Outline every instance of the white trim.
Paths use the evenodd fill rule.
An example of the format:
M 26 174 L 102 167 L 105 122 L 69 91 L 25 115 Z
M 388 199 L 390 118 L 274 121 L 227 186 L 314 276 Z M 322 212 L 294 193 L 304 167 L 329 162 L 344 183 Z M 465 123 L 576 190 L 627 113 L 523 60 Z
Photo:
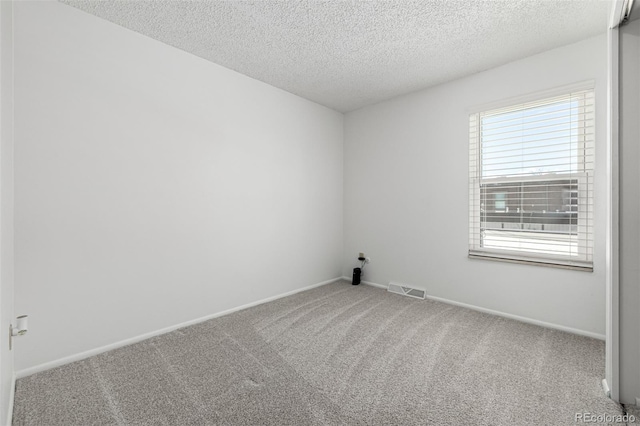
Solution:
M 611 393 L 610 394 L 610 389 L 607 383 L 607 381 L 606 379 L 602 379 L 601 383 L 604 392 L 607 397 L 610 397 Z
M 610 398 L 619 403 L 619 37 L 618 28 L 608 29 L 608 91 L 607 120 L 608 124 L 607 145 L 607 200 L 606 235 L 606 273 L 605 278 L 606 308 L 605 378 L 610 389 Z
M 15 371 L 12 375 L 9 397 L 9 404 L 7 414 L 6 425 L 9 426 L 12 424 L 15 394 L 16 380 L 16 376 Z
M 269 302 L 328 284 L 341 280 L 342 276 L 287 292 L 216 313 L 147 333 L 90 350 L 51 361 L 18 371 L 14 374 L 18 378 L 23 378 L 33 374 L 77 361 L 85 359 L 92 356 L 135 343 L 182 328 L 186 327 L 212 319 L 223 316 L 242 310 Z
M 583 262 L 560 259 L 552 258 L 539 258 L 532 256 L 522 256 L 515 252 L 511 252 L 507 250 L 488 249 L 482 250 L 469 250 L 468 258 L 472 259 L 498 261 L 503 262 L 525 264 L 531 265 L 557 268 L 587 272 L 593 272 L 593 262 Z
M 554 329 L 570 333 L 593 338 L 600 340 L 605 340 L 605 336 L 601 334 L 556 324 L 546 322 L 530 318 L 481 307 L 430 295 L 427 295 L 426 298 L 435 301 L 445 303 L 470 309 L 481 312 L 506 318 L 547 328 Z M 365 281 L 360 281 L 363 283 L 375 287 L 385 289 L 388 287 L 381 284 Z M 345 276 L 343 279 L 347 279 Z
M 568 94 L 574 92 L 589 90 L 595 90 L 595 80 L 588 80 L 572 84 L 557 87 L 550 89 L 529 93 L 509 98 L 470 107 L 466 109 L 467 115 L 476 114 L 485 111 L 489 111 L 519 104 L 532 102 L 549 98 Z
M 601 334 L 591 332 L 583 330 L 542 321 L 530 318 L 498 311 L 464 303 L 429 295 L 427 295 L 427 299 L 462 307 L 506 318 L 547 328 L 554 329 L 570 333 L 593 338 L 601 340 L 605 340 L 605 336 Z
M 363 283 L 370 286 L 380 288 L 386 290 L 388 289 L 388 286 L 386 285 L 376 283 L 368 281 L 360 281 Z
M 368 281 L 361 280 L 361 283 L 366 285 L 383 289 L 387 290 L 386 289 L 389 287 L 384 285 Z M 340 278 L 342 279 L 351 282 L 352 278 L 345 276 L 344 276 Z

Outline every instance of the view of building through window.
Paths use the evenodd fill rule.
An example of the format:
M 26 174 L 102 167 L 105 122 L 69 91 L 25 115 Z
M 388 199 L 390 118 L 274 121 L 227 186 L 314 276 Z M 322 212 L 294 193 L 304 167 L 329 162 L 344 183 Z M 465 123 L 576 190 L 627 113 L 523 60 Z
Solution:
M 578 184 L 576 179 L 564 179 L 551 181 L 536 181 L 513 183 L 491 184 L 484 185 L 481 194 L 483 231 L 482 237 L 483 247 L 501 247 L 507 244 L 509 248 L 531 251 L 552 252 L 561 251 L 569 255 L 577 255 L 578 249 L 568 236 L 577 237 L 578 209 Z

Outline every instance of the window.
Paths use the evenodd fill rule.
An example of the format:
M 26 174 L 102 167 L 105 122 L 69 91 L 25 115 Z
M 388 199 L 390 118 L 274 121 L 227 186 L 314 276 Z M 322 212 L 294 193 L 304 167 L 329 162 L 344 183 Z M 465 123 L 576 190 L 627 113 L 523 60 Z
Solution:
M 565 266 L 592 271 L 593 239 L 592 235 L 593 217 L 594 113 L 594 91 L 590 89 L 507 107 L 470 114 L 470 223 L 469 256 L 474 257 L 489 258 Z

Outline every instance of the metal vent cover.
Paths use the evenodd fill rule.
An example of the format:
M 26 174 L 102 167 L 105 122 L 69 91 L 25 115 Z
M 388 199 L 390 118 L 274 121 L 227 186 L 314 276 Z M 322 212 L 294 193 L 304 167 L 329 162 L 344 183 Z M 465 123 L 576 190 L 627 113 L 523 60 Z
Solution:
M 388 291 L 394 293 L 402 295 L 416 298 L 424 300 L 426 297 L 426 290 L 414 287 L 409 286 L 405 284 L 390 282 L 388 286 Z

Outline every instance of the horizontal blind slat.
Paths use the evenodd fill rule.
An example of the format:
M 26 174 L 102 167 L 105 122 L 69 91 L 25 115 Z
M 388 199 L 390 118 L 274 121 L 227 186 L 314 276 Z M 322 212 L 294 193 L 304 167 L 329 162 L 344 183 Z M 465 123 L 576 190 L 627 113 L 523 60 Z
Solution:
M 536 121 L 517 119 L 507 120 L 511 123 L 504 125 L 500 125 L 501 123 L 492 122 L 490 123 L 481 123 L 480 129 L 486 136 L 493 136 L 497 134 L 527 130 L 543 129 L 551 127 L 569 124 L 571 129 L 589 120 L 590 114 L 586 111 L 573 111 L 563 111 L 562 115 L 549 114 L 554 118 L 541 119 Z

